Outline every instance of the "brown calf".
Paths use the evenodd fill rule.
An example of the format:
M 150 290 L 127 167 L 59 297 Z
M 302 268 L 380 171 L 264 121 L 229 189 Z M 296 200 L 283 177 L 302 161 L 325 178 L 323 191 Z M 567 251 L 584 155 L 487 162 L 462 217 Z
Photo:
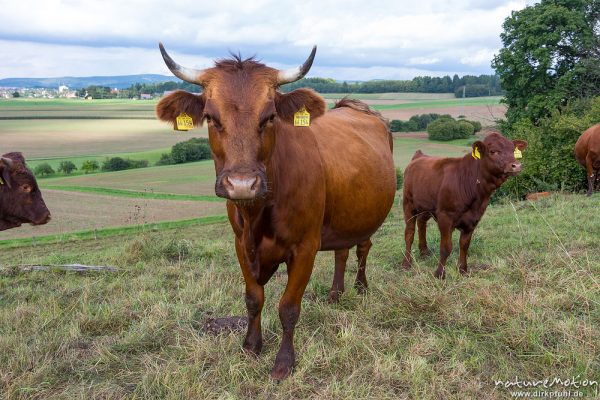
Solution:
M 295 326 L 299 318 L 302 298 L 312 272 L 315 257 L 318 250 L 336 250 L 336 275 L 332 289 L 332 298 L 343 290 L 343 274 L 349 247 L 357 246 L 360 262 L 356 285 L 366 287 L 365 262 L 370 246 L 370 238 L 383 222 L 392 206 L 395 193 L 395 173 L 391 150 L 392 142 L 387 126 L 378 115 L 358 101 L 343 100 L 328 112 L 323 98 L 310 89 L 299 89 L 285 94 L 278 91 L 279 85 L 300 79 L 310 69 L 315 50 L 302 66 L 291 71 L 280 71 L 266 66 L 252 59 L 243 60 L 239 58 L 218 61 L 215 67 L 200 71 L 178 66 L 160 46 L 166 63 L 174 74 L 185 80 L 202 86 L 204 90 L 200 96 L 178 91 L 162 99 L 156 108 L 159 119 L 174 123 L 181 112 L 187 113 L 196 125 L 207 122 L 210 143 L 216 170 L 215 194 L 227 199 L 228 216 L 235 235 L 236 252 L 245 282 L 248 328 L 243 348 L 257 355 L 262 350 L 261 314 L 264 302 L 264 286 L 282 263 L 286 263 L 288 274 L 287 285 L 279 303 L 279 315 L 283 329 L 283 338 L 271 374 L 274 379 L 282 379 L 290 373 L 295 361 L 293 339 Z M 310 126 L 294 126 L 294 114 L 304 110 L 310 114 Z
M 46 206 L 34 176 L 27 167 L 24 158 L 21 153 L 14 152 L 12 153 L 4 154 L 0 159 L 0 231 L 18 227 L 25 223 L 30 223 L 34 225 L 41 225 L 47 223 L 51 218 L 50 213 Z
M 588 184 L 587 196 L 593 195 L 594 185 L 600 178 L 600 124 L 596 124 L 585 131 L 580 137 L 576 143 L 575 148 L 575 155 L 578 162 L 586 169 Z
M 467 273 L 467 253 L 473 232 L 484 213 L 494 191 L 504 183 L 509 176 L 517 175 L 521 170 L 521 165 L 515 158 L 515 147 L 522 151 L 527 146 L 526 142 L 519 140 L 510 141 L 498 133 L 491 133 L 483 141 L 478 141 L 473 144 L 473 153 L 460 158 L 442 158 L 426 156 L 418 150 L 404 172 L 403 210 L 406 225 L 405 232 L 406 251 L 403 263 L 403 268 L 410 268 L 412 263 L 411 251 L 415 230 L 415 224 L 418 224 L 419 247 L 422 257 L 430 254 L 426 240 L 426 223 L 432 216 L 437 221 L 441 236 L 439 265 L 435 273 L 435 277 L 445 278 L 445 264 L 452 250 L 452 233 L 455 228 L 461 230 L 460 245 L 459 270 L 461 274 Z

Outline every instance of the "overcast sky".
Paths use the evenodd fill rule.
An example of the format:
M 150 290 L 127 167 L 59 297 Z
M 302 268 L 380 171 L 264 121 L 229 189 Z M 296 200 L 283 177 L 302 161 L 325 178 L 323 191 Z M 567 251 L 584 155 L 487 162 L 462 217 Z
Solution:
M 0 0 L 0 78 L 117 75 L 152 73 L 170 75 L 156 45 L 161 40 L 175 60 L 189 67 L 204 68 L 212 65 L 213 59 L 227 56 L 229 51 L 241 52 L 243 56 L 255 55 L 269 65 L 280 68 L 295 66 L 303 62 L 315 43 L 318 47 L 316 58 L 309 76 L 331 77 L 339 80 L 409 79 L 418 75 L 472 74 L 493 73 L 489 63 L 501 45 L 499 37 L 504 19 L 513 11 L 532 4 L 534 0 L 389 0 L 299 1 L 295 2 L 264 0 L 110 0 L 98 1 L 76 0 Z

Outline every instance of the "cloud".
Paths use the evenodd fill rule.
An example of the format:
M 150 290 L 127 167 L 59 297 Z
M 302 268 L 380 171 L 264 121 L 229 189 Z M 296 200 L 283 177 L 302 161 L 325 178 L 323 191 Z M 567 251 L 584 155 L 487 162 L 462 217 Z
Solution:
M 4 62 L 0 65 L 0 77 L 29 76 L 155 73 L 167 73 L 161 62 L 156 46 L 161 40 L 179 62 L 192 66 L 208 67 L 211 59 L 227 56 L 227 50 L 240 51 L 247 55 L 257 54 L 262 60 L 284 67 L 296 65 L 304 60 L 313 44 L 319 45 L 315 66 L 337 78 L 355 73 L 379 72 L 389 75 L 403 76 L 410 71 L 424 71 L 429 75 L 462 70 L 468 73 L 490 73 L 491 55 L 500 45 L 501 24 L 511 11 L 531 4 L 531 0 L 459 0 L 449 3 L 431 0 L 412 1 L 386 0 L 365 4 L 363 0 L 289 2 L 276 0 L 199 2 L 190 0 L 152 1 L 133 0 L 125 2 L 113 0 L 98 1 L 84 0 L 0 0 L 0 54 Z

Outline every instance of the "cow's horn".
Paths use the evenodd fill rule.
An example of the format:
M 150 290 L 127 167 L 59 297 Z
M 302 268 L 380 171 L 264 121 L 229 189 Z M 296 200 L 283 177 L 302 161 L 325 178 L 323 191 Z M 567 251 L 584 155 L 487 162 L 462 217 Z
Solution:
M 202 85 L 202 76 L 205 70 L 201 69 L 193 69 L 184 67 L 178 64 L 169 56 L 164 47 L 162 43 L 159 43 L 159 47 L 163 58 L 167 66 L 174 75 L 183 80 L 187 82 L 199 85 Z
M 14 167 L 13 166 L 13 160 L 9 158 L 5 157 L 0 157 L 0 159 L 4 164 L 10 168 Z
M 306 61 L 300 66 L 292 69 L 284 70 L 280 70 L 278 74 L 278 85 L 282 85 L 288 83 L 294 82 L 302 78 L 307 74 L 311 67 L 316 53 L 317 46 L 315 45 Z

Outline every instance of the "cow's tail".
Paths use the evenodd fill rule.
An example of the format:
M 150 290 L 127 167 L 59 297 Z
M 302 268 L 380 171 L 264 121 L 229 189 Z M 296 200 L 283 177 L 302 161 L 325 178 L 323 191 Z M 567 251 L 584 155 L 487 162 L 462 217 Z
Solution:
M 334 104 L 333 109 L 345 107 L 350 108 L 363 113 L 374 116 L 380 119 L 385 126 L 389 135 L 390 145 L 391 150 L 393 151 L 393 139 L 390 127 L 389 119 L 383 117 L 381 113 L 377 111 L 372 109 L 365 103 L 357 99 L 351 99 L 345 96 Z

